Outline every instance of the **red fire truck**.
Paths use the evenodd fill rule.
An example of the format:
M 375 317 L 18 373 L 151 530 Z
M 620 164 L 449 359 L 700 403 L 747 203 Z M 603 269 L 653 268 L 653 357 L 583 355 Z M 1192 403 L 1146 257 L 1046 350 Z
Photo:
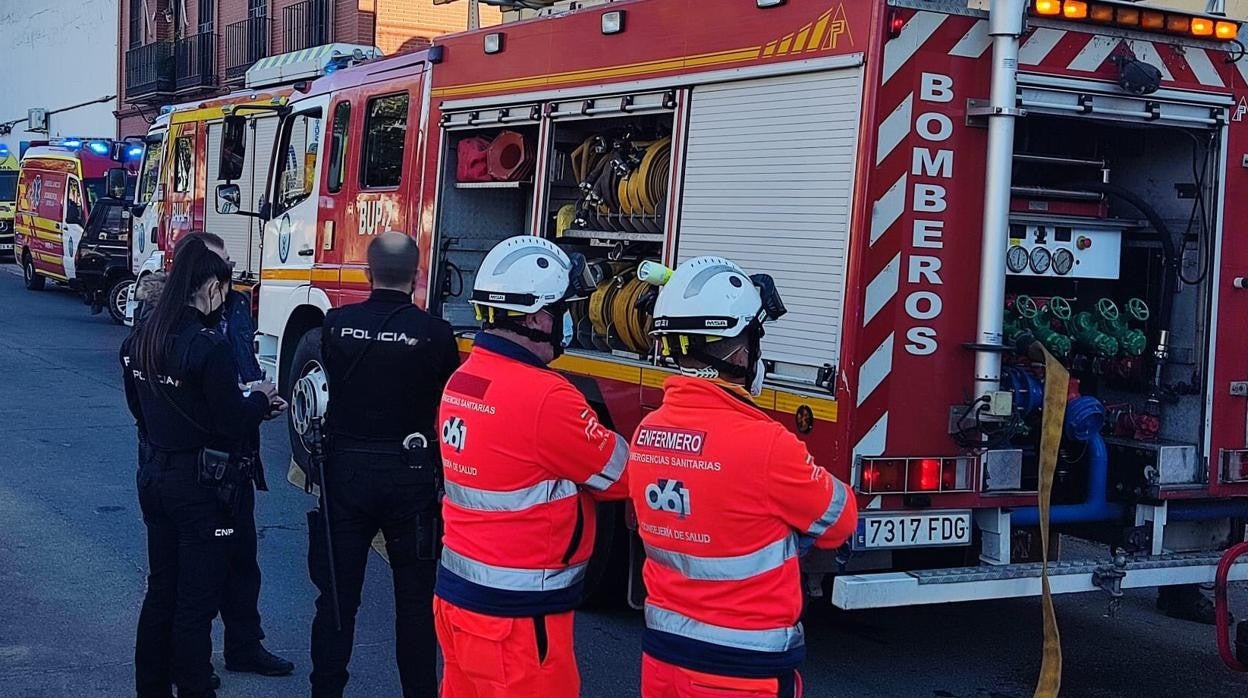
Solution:
M 850 609 L 1037 595 L 1041 592 L 1038 490 L 1051 476 L 1054 529 L 1099 544 L 1101 552 L 1051 569 L 1054 593 L 1209 582 L 1221 549 L 1242 538 L 1248 512 L 1248 341 L 1248 246 L 1236 237 L 1248 180 L 1239 162 L 1248 148 L 1248 70 L 1235 21 L 1114 1 L 763 0 L 714 4 L 696 0 L 559 3 L 538 18 L 441 39 L 425 51 L 378 60 L 332 62 L 329 74 L 297 89 L 281 118 L 276 156 L 260 218 L 265 220 L 258 342 L 259 359 L 287 391 L 319 370 L 318 329 L 327 309 L 366 297 L 365 248 L 375 233 L 406 230 L 421 243 L 424 282 L 415 297 L 468 334 L 474 325 L 467 292 L 484 253 L 505 236 L 534 233 L 586 254 L 607 276 L 595 295 L 575 308 L 576 344 L 558 363 L 615 429 L 627 434 L 661 400 L 661 384 L 674 370 L 656 358 L 646 332 L 653 291 L 636 278 L 639 263 L 718 253 L 775 278 L 790 311 L 765 337 L 768 386 L 757 403 L 806 440 L 817 460 L 855 487 L 863 520 L 849 552 L 804 558 L 808 592 Z M 1059 393 L 1044 388 L 1045 369 L 1018 346 L 1041 343 L 1074 377 Z M 1055 460 L 1043 464 L 1039 447 L 1046 431 L 1062 436 Z M 228 183 L 218 189 L 218 204 L 232 210 L 238 195 Z M 1066 405 L 1064 424 L 1044 403 Z

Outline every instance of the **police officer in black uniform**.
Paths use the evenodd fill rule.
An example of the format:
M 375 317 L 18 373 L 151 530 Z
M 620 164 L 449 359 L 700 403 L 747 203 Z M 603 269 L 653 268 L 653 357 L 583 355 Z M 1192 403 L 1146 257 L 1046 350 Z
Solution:
M 121 357 L 126 398 L 139 430 L 140 458 L 137 480 L 139 500 L 148 534 L 149 578 L 136 635 L 136 688 L 139 696 L 171 697 L 171 684 L 176 684 L 179 698 L 213 696 L 211 624 L 222 602 L 239 488 L 251 475 L 247 459 L 234 458 L 259 423 L 281 411 L 273 384 L 259 381 L 240 389 L 237 364 L 227 339 L 216 329 L 221 308 L 230 286 L 230 266 L 199 239 L 181 247 L 155 310 L 137 331 L 122 343 Z
M 436 571 L 438 488 L 435 422 L 443 387 L 460 362 L 451 326 L 411 304 L 419 258 L 418 247 L 408 235 L 389 231 L 372 241 L 368 249 L 369 277 L 373 289 L 368 301 L 329 312 L 322 333 L 322 355 L 330 394 L 325 422 L 327 450 L 322 507 L 328 506 L 342 629 L 336 629 L 328 549 L 321 510 L 309 513 L 309 570 L 319 593 L 312 630 L 312 696 L 342 696 L 348 677 L 348 666 L 370 544 L 379 530 L 383 532 L 394 584 L 396 619 L 396 653 L 404 696 L 425 698 L 437 695 L 436 648 L 431 600 Z

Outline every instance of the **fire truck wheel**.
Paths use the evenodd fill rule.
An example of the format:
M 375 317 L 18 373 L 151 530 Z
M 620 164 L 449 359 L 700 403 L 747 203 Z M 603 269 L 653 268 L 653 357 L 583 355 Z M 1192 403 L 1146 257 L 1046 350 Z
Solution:
M 33 265 L 33 261 L 28 253 L 23 256 L 23 277 L 25 288 L 32 291 L 36 291 L 43 290 L 46 282 L 45 278 L 37 273 Z
M 321 328 L 317 326 L 307 331 L 300 339 L 296 347 L 281 393 L 289 401 L 293 387 L 298 381 L 312 371 L 322 370 L 321 357 Z M 293 459 L 307 473 L 310 453 L 301 436 L 295 428 L 293 420 L 293 411 L 288 411 L 288 429 Z
M 629 562 L 628 537 L 630 533 L 625 524 L 624 504 L 620 502 L 604 502 L 597 505 L 597 530 L 592 554 L 586 574 L 586 598 L 581 607 L 595 609 L 625 608 L 628 598 Z
M 110 316 L 117 325 L 124 325 L 126 314 L 127 297 L 130 289 L 134 283 L 134 279 L 126 277 L 119 280 L 111 286 L 106 299 L 107 308 Z

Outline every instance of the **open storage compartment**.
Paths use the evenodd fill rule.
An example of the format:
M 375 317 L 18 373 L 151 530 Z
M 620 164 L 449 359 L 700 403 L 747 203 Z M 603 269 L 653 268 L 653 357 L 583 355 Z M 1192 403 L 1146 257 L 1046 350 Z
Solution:
M 541 114 L 540 106 L 531 104 L 503 108 L 445 113 L 443 117 L 444 136 L 440 166 L 440 188 L 437 229 L 440 266 L 434 293 L 442 315 L 457 330 L 476 329 L 479 325 L 472 307 L 468 303 L 477 270 L 489 250 L 502 239 L 528 233 L 532 228 L 533 197 Z
M 551 103 L 548 113 L 551 121 L 547 195 L 542 233 L 570 252 L 579 252 L 601 271 L 604 280 L 590 298 L 573 304 L 574 347 L 633 358 L 649 357 L 654 344 L 649 337 L 657 289 L 638 279 L 637 268 L 644 260 L 661 261 L 669 224 L 665 216 L 671 179 L 673 117 L 676 101 L 674 91 L 592 98 Z
M 571 304 L 575 331 L 572 349 L 639 359 L 650 357 L 654 346 L 648 335 L 657 288 L 637 279 L 637 268 L 645 260 L 662 261 L 670 224 L 666 217 L 672 170 L 672 135 L 676 93 L 664 91 L 446 114 L 443 118 L 445 137 L 440 174 L 442 182 L 438 216 L 440 268 L 436 291 L 442 315 L 458 329 L 474 329 L 479 326 L 469 300 L 477 269 L 487 252 L 504 238 L 534 232 L 559 244 L 566 252 L 583 254 L 604 280 L 590 298 Z M 511 168 L 515 160 L 490 153 L 501 140 L 514 153 L 523 148 L 525 162 L 515 167 L 517 177 L 501 177 L 498 164 L 501 159 Z M 545 134 L 540 127 L 543 115 L 548 119 Z M 537 152 L 536 144 L 545 143 L 544 152 Z
M 1107 446 L 1107 465 L 1092 462 L 1085 444 L 1068 438 L 1063 445 L 1053 496 L 1055 503 L 1077 503 L 1106 493 L 1089 493 L 1092 472 L 1107 467 L 1108 497 L 1115 500 L 1156 501 L 1161 491 L 1202 486 L 1207 478 L 1204 451 L 1212 289 L 1220 184 L 1217 173 L 1224 132 L 1210 107 L 1177 103 L 1152 111 L 1142 99 L 1118 108 L 1112 114 L 1068 115 L 1056 107 L 1063 93 L 1031 95 L 1033 113 L 1018 122 L 1007 271 L 1006 343 L 1028 331 L 1068 367 L 1079 393 L 1103 404 L 1103 427 L 1097 427 Z M 1018 396 L 1036 393 L 1035 371 L 1024 357 L 1007 360 L 1006 373 Z M 1034 446 L 1024 438 L 1024 488 L 1034 488 L 1037 476 Z M 1094 413 L 1085 421 L 1095 427 L 1102 419 Z M 1022 423 L 1017 428 L 1022 435 L 1035 427 Z

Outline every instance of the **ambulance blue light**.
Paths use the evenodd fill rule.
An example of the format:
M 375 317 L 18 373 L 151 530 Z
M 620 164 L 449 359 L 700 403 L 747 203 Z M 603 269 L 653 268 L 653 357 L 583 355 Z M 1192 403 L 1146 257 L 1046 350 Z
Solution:
M 4 144 L 0 144 L 0 158 L 6 157 L 10 154 L 10 150 L 8 146 Z
M 143 146 L 131 146 L 127 151 L 127 156 L 131 158 L 136 158 L 141 157 L 144 151 Z
M 81 147 L 82 143 L 80 140 L 75 140 L 71 139 L 61 141 L 59 145 L 65 148 L 77 148 Z
M 108 144 L 97 141 L 89 142 L 88 148 L 93 152 L 100 155 L 107 155 L 110 151 Z

